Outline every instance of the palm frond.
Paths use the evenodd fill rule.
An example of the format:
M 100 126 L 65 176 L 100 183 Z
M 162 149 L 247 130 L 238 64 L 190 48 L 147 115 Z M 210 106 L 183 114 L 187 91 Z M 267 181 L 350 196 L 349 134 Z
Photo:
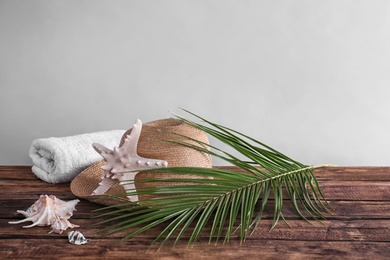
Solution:
M 186 137 L 199 145 L 177 141 L 167 140 L 220 158 L 237 167 L 237 171 L 221 168 L 179 167 L 173 167 L 151 170 L 147 172 L 170 173 L 171 178 L 152 178 L 140 180 L 148 183 L 147 187 L 135 190 L 127 190 L 127 195 L 142 194 L 154 195 L 150 198 L 142 200 L 137 204 L 132 203 L 120 205 L 122 209 L 113 210 L 110 206 L 110 212 L 98 215 L 107 219 L 99 223 L 107 225 L 102 231 L 104 236 L 124 231 L 128 232 L 121 241 L 124 241 L 154 227 L 164 224 L 166 225 L 153 242 L 162 245 L 172 239 L 175 244 L 185 236 L 190 244 L 196 241 L 208 226 L 209 228 L 209 242 L 222 240 L 227 243 L 236 230 L 242 243 L 258 227 L 272 193 L 274 202 L 273 223 L 271 229 L 275 227 L 279 220 L 284 218 L 282 211 L 285 194 L 289 198 L 296 213 L 306 221 L 324 219 L 324 215 L 329 212 L 329 207 L 314 175 L 314 169 L 321 166 L 308 166 L 294 160 L 272 148 L 256 140 L 237 131 L 209 121 L 190 112 L 185 111 L 203 122 L 202 124 L 177 116 L 177 119 L 205 132 L 231 147 L 247 158 L 245 161 L 217 147 Z

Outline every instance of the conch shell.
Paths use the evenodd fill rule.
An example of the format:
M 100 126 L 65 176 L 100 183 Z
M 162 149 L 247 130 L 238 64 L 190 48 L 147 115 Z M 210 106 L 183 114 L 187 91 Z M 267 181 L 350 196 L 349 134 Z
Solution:
M 68 220 L 73 214 L 75 207 L 79 200 L 75 199 L 67 202 L 59 199 L 53 195 L 41 195 L 39 199 L 25 211 L 21 210 L 18 210 L 17 213 L 23 214 L 26 218 L 22 220 L 18 221 L 9 222 L 9 224 L 17 224 L 29 221 L 33 222 L 31 225 L 23 226 L 23 228 L 30 228 L 36 226 L 47 226 L 51 225 L 52 230 L 48 233 L 58 233 L 60 234 L 69 227 L 72 228 L 80 226 L 71 224 Z

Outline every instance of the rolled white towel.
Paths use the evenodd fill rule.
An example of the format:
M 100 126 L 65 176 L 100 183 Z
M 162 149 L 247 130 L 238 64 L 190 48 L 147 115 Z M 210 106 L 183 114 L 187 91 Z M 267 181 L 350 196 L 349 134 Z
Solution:
M 65 137 L 55 137 L 39 139 L 34 140 L 29 151 L 30 158 L 32 159 L 33 163 L 32 172 L 39 178 L 50 183 L 56 183 L 69 182 L 83 170 L 92 164 L 103 159 L 93 148 L 92 143 L 99 143 L 111 148 L 118 145 L 125 130 L 112 130 Z

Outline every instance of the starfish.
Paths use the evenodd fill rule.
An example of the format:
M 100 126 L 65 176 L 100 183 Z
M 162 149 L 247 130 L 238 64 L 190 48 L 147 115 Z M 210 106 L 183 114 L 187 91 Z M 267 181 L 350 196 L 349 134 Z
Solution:
M 137 118 L 129 135 L 127 135 L 123 144 L 121 147 L 116 147 L 112 150 L 100 144 L 92 144 L 93 148 L 102 156 L 107 163 L 100 168 L 104 170 L 104 174 L 98 187 L 93 191 L 92 195 L 101 195 L 108 191 L 114 184 L 116 179 L 118 179 L 121 185 L 127 190 L 134 191 L 135 187 L 134 180 L 139 171 L 142 170 L 167 167 L 168 163 L 163 160 L 144 158 L 138 155 L 137 152 L 138 141 L 142 130 L 142 122 Z M 139 200 L 137 195 L 129 195 L 128 197 L 130 201 L 135 202 Z

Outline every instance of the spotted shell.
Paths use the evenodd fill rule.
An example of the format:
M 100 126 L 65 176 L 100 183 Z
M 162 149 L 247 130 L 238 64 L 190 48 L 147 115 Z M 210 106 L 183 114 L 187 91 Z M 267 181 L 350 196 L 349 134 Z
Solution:
M 72 231 L 68 233 L 68 237 L 69 243 L 77 245 L 80 245 L 88 243 L 89 241 L 90 240 L 86 239 L 82 233 L 78 231 Z

